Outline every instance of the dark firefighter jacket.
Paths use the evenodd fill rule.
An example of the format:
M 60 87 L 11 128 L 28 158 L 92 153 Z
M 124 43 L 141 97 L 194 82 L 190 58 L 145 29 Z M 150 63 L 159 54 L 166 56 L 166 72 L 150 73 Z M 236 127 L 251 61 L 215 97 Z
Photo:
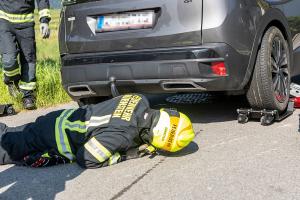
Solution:
M 33 0 L 1 0 L 0 3 L 0 19 L 4 19 L 10 22 L 15 23 L 19 23 L 34 22 L 34 17 L 35 1 Z M 39 19 L 45 19 L 45 18 L 49 21 L 51 17 L 50 18 L 49 4 L 49 0 L 37 0 L 37 2 L 39 13 Z
M 117 97 L 112 99 L 95 105 L 85 106 L 78 109 L 72 109 L 53 112 L 45 116 L 38 118 L 35 123 L 29 124 L 26 128 L 25 134 L 22 132 L 24 144 L 19 144 L 16 140 L 21 140 L 21 138 L 16 136 L 14 141 L 8 141 L 13 139 L 6 136 L 2 137 L 2 145 L 8 152 L 11 157 L 16 160 L 21 160 L 25 156 L 39 152 L 44 154 L 57 155 L 61 155 L 71 161 L 75 161 L 81 166 L 85 168 L 96 168 L 114 164 L 121 161 L 121 155 L 129 149 L 139 146 L 143 143 L 139 135 L 140 131 L 145 128 L 150 128 L 155 113 L 159 112 L 149 108 L 149 104 L 147 100 L 144 96 L 137 94 L 131 94 Z M 19 152 L 18 146 L 28 146 L 26 152 Z

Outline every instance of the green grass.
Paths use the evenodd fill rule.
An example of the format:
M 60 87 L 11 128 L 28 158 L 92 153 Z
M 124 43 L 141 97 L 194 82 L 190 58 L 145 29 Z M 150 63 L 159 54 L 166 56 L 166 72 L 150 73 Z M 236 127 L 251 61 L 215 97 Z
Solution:
M 51 10 L 52 19 L 50 23 L 51 34 L 50 38 L 46 40 L 41 38 L 39 30 L 38 16 L 36 13 L 36 26 L 35 28 L 36 32 L 37 54 L 37 83 L 38 87 L 37 92 L 37 104 L 38 108 L 43 107 L 47 107 L 52 106 L 70 101 L 71 99 L 63 89 L 61 85 L 60 68 L 61 67 L 59 55 L 58 43 L 57 34 L 58 36 L 59 14 L 60 10 Z M 1 93 L 0 103 L 14 103 L 17 110 L 22 110 L 22 106 L 19 99 L 14 99 L 10 97 L 7 91 L 6 85 L 0 80 L 0 95 Z M 0 71 L 0 76 L 3 77 L 2 67 Z

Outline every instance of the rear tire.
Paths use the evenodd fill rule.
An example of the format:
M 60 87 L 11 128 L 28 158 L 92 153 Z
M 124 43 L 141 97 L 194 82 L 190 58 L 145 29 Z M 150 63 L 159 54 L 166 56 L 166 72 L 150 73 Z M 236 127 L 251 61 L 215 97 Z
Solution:
M 289 99 L 290 71 L 290 54 L 288 44 L 280 30 L 276 27 L 270 27 L 266 32 L 262 40 L 261 46 L 258 52 L 255 67 L 250 84 L 249 88 L 246 95 L 249 103 L 251 107 L 259 109 L 266 109 L 277 110 L 281 112 L 285 110 L 288 104 Z

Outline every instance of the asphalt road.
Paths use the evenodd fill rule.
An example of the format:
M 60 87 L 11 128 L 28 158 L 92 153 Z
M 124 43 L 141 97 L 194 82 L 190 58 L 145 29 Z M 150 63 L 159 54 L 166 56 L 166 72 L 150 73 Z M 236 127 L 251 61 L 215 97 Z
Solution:
M 160 155 L 153 158 L 144 158 L 127 161 L 111 167 L 93 170 L 84 170 L 74 164 L 43 169 L 33 169 L 11 165 L 5 166 L 0 166 L 0 199 L 25 199 L 48 200 L 57 199 L 61 200 L 104 199 L 181 199 L 229 200 L 258 199 L 268 200 L 281 199 L 285 200 L 300 199 L 300 156 L 299 111 L 295 111 L 294 115 L 283 121 L 267 127 L 261 126 L 259 122 L 252 121 L 243 125 L 236 123 L 236 109 L 246 105 L 242 98 L 228 98 L 220 97 L 211 101 L 198 104 L 178 104 L 166 105 L 165 99 L 152 98 L 152 104 L 156 107 L 167 106 L 176 107 L 181 111 L 187 113 L 192 119 L 197 135 L 193 143 L 185 150 L 176 154 L 166 155 Z M 38 116 L 53 110 L 69 107 L 76 107 L 74 103 L 50 109 L 21 113 L 13 117 L 0 118 L 1 122 L 14 126 L 32 121 Z

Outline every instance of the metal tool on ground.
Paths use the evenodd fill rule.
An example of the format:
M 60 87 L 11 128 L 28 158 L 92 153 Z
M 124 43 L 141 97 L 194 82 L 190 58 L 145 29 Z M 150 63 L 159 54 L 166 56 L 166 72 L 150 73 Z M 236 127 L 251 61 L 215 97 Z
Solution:
M 238 122 L 241 123 L 246 123 L 251 119 L 260 119 L 261 124 L 266 126 L 271 124 L 276 121 L 279 122 L 293 114 L 293 113 L 295 109 L 293 108 L 300 108 L 300 85 L 299 85 L 295 83 L 291 83 L 290 86 L 290 99 L 287 107 L 285 111 L 281 113 L 277 110 L 273 110 L 263 109 L 261 110 L 249 108 L 245 108 L 237 109 L 238 117 Z
M 279 122 L 292 115 L 294 111 L 294 103 L 293 101 L 289 101 L 287 108 L 283 113 L 281 113 L 277 110 L 273 110 L 261 109 L 263 110 L 249 108 L 245 108 L 237 109 L 238 117 L 238 123 L 239 123 L 243 124 L 248 122 L 250 118 L 251 119 L 260 119 L 261 125 L 266 126 L 273 124 L 275 122 Z
M 294 103 L 294 107 L 296 108 L 300 108 L 300 85 L 293 83 L 291 83 L 290 86 L 290 96 L 292 97 L 291 99 Z
M 295 106 L 293 107 L 297 108 L 300 108 L 300 85 L 293 83 L 291 83 L 290 88 L 290 94 L 292 98 L 290 99 L 294 102 Z M 300 132 L 300 124 L 299 127 L 298 132 Z M 299 125 L 300 123 L 300 117 L 299 119 Z
M 294 97 L 296 98 L 291 98 L 291 101 L 295 102 L 294 103 L 294 108 L 300 108 L 300 97 Z
M 3 116 L 12 115 L 16 114 L 14 107 L 13 109 L 13 104 L 3 104 L 1 105 L 0 103 L 0 116 Z
M 291 83 L 290 86 L 290 96 L 295 97 L 300 97 L 300 85 L 293 83 Z

